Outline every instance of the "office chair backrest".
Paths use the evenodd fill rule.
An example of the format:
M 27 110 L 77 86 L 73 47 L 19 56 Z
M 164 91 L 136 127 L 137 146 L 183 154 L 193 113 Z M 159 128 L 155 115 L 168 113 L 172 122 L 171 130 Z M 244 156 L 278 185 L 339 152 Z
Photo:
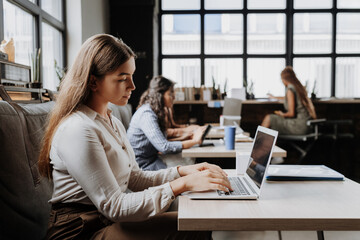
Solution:
M 242 101 L 242 100 L 234 98 L 226 98 L 225 97 L 224 104 L 222 115 L 227 116 L 239 116 L 241 115 Z

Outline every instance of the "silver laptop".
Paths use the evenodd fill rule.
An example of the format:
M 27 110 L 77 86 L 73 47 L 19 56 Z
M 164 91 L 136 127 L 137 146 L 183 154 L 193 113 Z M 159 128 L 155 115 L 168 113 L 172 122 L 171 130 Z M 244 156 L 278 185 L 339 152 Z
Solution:
M 253 144 L 252 149 L 250 156 L 249 163 L 246 173 L 243 175 L 238 175 L 233 177 L 229 176 L 229 180 L 234 191 L 229 193 L 221 191 L 191 192 L 186 193 L 187 196 L 192 199 L 257 199 L 260 197 L 261 187 L 265 179 L 266 172 L 268 168 L 271 159 L 272 153 L 278 134 L 278 132 L 264 127 L 258 126 Z

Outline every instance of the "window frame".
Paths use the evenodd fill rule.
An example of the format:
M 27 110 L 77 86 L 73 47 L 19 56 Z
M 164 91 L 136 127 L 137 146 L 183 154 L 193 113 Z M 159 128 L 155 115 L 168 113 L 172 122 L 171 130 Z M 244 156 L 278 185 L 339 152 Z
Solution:
M 18 7 L 30 14 L 35 18 L 35 37 L 34 41 L 36 49 L 42 48 L 42 23 L 44 22 L 61 32 L 63 45 L 62 54 L 63 60 L 62 65 L 66 67 L 66 16 L 65 14 L 66 10 L 65 0 L 60 0 L 62 5 L 61 21 L 56 18 L 41 8 L 41 4 L 42 0 L 35 0 L 35 3 L 28 0 L 6 0 L 10 3 Z M 4 39 L 4 31 L 3 33 L 4 25 L 3 2 L 5 0 L 0 0 L 0 39 Z M 40 68 L 40 81 L 43 82 L 42 75 L 43 77 L 43 66 L 41 63 Z
M 360 13 L 360 9 L 337 9 L 337 0 L 332 0 L 333 8 L 323 9 L 294 9 L 294 0 L 286 0 L 286 4 L 285 9 L 248 9 L 248 0 L 243 0 L 243 9 L 219 10 L 205 10 L 205 0 L 200 0 L 200 10 L 162 10 L 162 0 L 159 0 L 158 27 L 158 57 L 158 72 L 162 74 L 162 59 L 193 58 L 200 59 L 200 73 L 201 85 L 205 84 L 205 59 L 210 58 L 239 58 L 243 59 L 243 78 L 247 83 L 247 62 L 249 58 L 284 58 L 286 65 L 293 66 L 293 58 L 307 58 L 326 57 L 331 58 L 331 97 L 335 96 L 336 88 L 336 58 L 341 57 L 360 57 L 360 53 L 336 53 L 336 39 L 337 13 Z M 330 13 L 332 18 L 331 47 L 331 52 L 324 54 L 294 54 L 293 48 L 294 32 L 294 13 Z M 280 13 L 285 14 L 285 54 L 249 54 L 247 44 L 247 30 L 248 15 L 253 13 L 257 14 L 266 13 Z M 205 54 L 205 25 L 204 20 L 206 14 L 243 14 L 243 54 Z M 200 14 L 200 54 L 162 54 L 162 16 L 166 14 Z

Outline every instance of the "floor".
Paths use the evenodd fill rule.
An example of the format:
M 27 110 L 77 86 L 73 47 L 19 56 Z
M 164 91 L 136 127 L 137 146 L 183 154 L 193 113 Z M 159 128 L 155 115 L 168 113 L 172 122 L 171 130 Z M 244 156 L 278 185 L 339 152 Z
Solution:
M 252 240 L 279 240 L 279 236 L 277 231 L 218 231 L 214 231 L 212 235 L 213 240 L 233 240 L 237 239 Z M 324 231 L 324 238 L 327 240 L 360 240 L 360 231 Z M 282 240 L 304 240 L 302 239 L 311 240 L 317 240 L 317 233 L 314 231 L 281 231 Z

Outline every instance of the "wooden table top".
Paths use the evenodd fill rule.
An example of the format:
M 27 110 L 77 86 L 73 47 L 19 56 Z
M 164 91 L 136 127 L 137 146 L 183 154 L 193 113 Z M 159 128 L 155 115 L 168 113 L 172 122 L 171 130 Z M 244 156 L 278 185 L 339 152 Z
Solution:
M 252 142 L 235 142 L 235 150 L 226 150 L 223 140 L 205 140 L 204 143 L 212 142 L 216 146 L 211 146 L 201 147 L 195 146 L 191 148 L 182 150 L 182 157 L 208 158 L 236 158 L 236 152 L 250 153 L 252 148 Z M 275 145 L 273 152 L 273 157 L 287 157 L 287 152 L 283 149 Z
M 360 184 L 346 178 L 345 181 L 307 181 L 265 182 L 263 186 L 260 199 L 256 200 L 191 200 L 185 196 L 180 196 L 179 202 L 178 225 L 178 230 L 244 230 L 250 231 L 263 230 L 337 230 L 360 230 Z M 231 175 L 235 175 L 235 170 L 225 170 Z

